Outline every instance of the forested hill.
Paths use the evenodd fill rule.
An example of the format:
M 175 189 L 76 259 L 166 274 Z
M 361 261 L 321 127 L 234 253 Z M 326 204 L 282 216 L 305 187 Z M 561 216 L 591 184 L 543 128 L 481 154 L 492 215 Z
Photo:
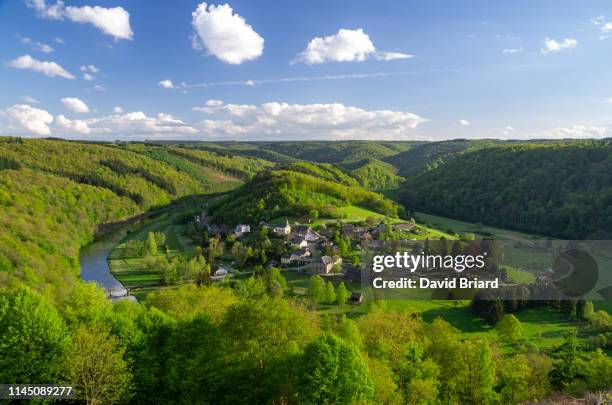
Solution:
M 194 152 L 179 148 L 170 148 L 138 144 L 123 145 L 73 142 L 45 139 L 27 139 L 0 137 L 0 284 L 23 280 L 41 289 L 60 287 L 78 275 L 78 252 L 82 246 L 92 240 L 97 225 L 126 219 L 190 195 L 224 191 L 237 187 L 245 179 L 252 177 L 257 170 L 270 166 L 270 162 L 242 157 L 229 158 L 210 152 Z
M 339 208 L 354 205 L 369 209 L 379 213 L 397 217 L 399 208 L 397 204 L 377 193 L 367 191 L 357 186 L 339 182 L 342 178 L 335 172 L 323 166 L 307 164 L 260 172 L 251 180 L 230 194 L 216 205 L 210 208 L 215 221 L 231 225 L 241 222 L 256 223 L 262 220 L 268 221 L 284 217 L 317 216 L 332 218 L 342 218 L 343 214 Z M 345 179 L 349 182 L 356 181 L 349 177 Z
M 494 147 L 463 154 L 435 168 L 409 179 L 401 194 L 401 200 L 408 209 L 416 209 L 443 215 L 565 238 L 612 238 L 612 141 L 572 141 L 558 143 L 522 144 Z

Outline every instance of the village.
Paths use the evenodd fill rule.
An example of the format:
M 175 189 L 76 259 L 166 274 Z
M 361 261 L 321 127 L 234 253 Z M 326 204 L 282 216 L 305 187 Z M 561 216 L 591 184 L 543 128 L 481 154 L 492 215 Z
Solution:
M 386 241 L 400 234 L 408 235 L 416 227 L 414 222 L 388 224 L 381 221 L 364 221 L 354 223 L 344 222 L 330 222 L 313 226 L 309 224 L 294 222 L 293 224 L 287 219 L 279 223 L 239 224 L 232 228 L 211 223 L 205 212 L 194 217 L 194 222 L 211 237 L 215 237 L 231 241 L 235 241 L 254 248 L 262 238 L 275 245 L 272 256 L 264 263 L 260 263 L 265 268 L 278 267 L 284 270 L 292 270 L 308 274 L 329 277 L 338 277 L 348 280 L 359 280 L 361 267 L 360 262 L 361 252 L 366 249 L 374 249 L 383 247 Z M 213 277 L 220 278 L 232 273 L 239 273 L 234 266 L 238 263 L 234 260 L 230 264 L 218 263 L 213 270 Z

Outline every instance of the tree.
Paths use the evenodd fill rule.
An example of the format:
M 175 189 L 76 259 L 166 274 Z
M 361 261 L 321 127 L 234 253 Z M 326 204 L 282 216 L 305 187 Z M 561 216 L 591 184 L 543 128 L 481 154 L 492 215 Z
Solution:
M 522 325 L 520 321 L 512 314 L 507 314 L 497 323 L 496 328 L 497 332 L 502 338 L 504 340 L 509 343 L 515 343 L 522 335 Z
M 463 399 L 462 403 L 477 404 L 487 404 L 494 403 L 497 395 L 494 390 L 496 379 L 495 367 L 493 361 L 492 352 L 487 340 L 469 340 L 463 343 L 463 361 L 464 369 L 462 374 L 463 378 Z
M 36 383 L 40 384 L 57 382 L 61 369 L 61 359 L 69 340 L 66 326 L 58 313 L 43 297 L 27 288 L 23 287 L 9 293 L 0 293 L 0 380 L 4 383 Z
M 280 297 L 284 295 L 284 292 L 287 288 L 287 284 L 286 280 L 282 275 L 280 269 L 275 267 L 271 267 L 267 272 L 265 278 L 266 288 L 269 295 L 277 297 Z
M 336 301 L 336 294 L 333 283 L 331 281 L 326 283 L 325 284 L 325 302 L 332 304 Z
M 309 286 L 307 290 L 307 295 L 312 303 L 319 303 L 325 300 L 325 283 L 323 279 L 318 275 L 316 275 L 311 277 L 309 282 Z
M 500 393 L 504 403 L 512 404 L 524 402 L 532 398 L 530 390 L 530 382 L 531 370 L 528 362 L 528 358 L 523 354 L 519 354 L 509 359 L 503 361 L 500 371 L 500 384 L 501 388 Z
M 148 255 L 154 255 L 157 253 L 158 247 L 157 242 L 155 236 L 153 232 L 148 232 L 147 237 L 147 239 L 145 243 L 145 250 Z
M 305 347 L 300 366 L 300 378 L 298 387 L 299 397 L 304 404 L 327 404 L 368 402 L 373 397 L 373 384 L 369 370 L 356 348 L 331 333 L 324 333 Z
M 340 282 L 336 290 L 336 302 L 340 305 L 345 304 L 349 296 L 349 293 L 345 286 L 344 282 Z
M 118 339 L 108 334 L 105 327 L 97 325 L 92 327 L 80 326 L 74 332 L 72 342 L 69 346 L 64 360 L 68 381 L 77 387 L 77 392 L 89 404 L 122 402 L 130 397 L 132 375 L 127 364 L 123 357 L 126 349 L 119 345 Z
M 553 369 L 550 374 L 550 379 L 553 385 L 559 388 L 564 388 L 578 378 L 582 376 L 583 371 L 580 362 L 580 353 L 578 345 L 578 341 L 575 329 L 565 334 L 564 342 L 558 347 L 554 351 L 557 361 Z

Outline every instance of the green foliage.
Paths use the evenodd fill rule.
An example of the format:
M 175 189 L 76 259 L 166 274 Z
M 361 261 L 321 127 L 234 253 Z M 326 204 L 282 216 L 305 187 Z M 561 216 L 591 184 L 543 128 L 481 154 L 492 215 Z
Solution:
M 0 381 L 7 383 L 49 383 L 58 382 L 62 371 L 61 364 L 63 354 L 69 339 L 65 323 L 56 309 L 38 294 L 23 287 L 12 292 L 6 293 L 0 293 Z
M 307 293 L 308 298 L 314 303 L 318 303 L 322 302 L 326 299 L 326 295 L 325 282 L 319 275 L 315 275 L 310 278 Z
M 351 175 L 356 178 L 360 185 L 368 189 L 374 190 L 396 188 L 403 182 L 403 178 L 397 175 L 397 168 L 390 164 L 373 158 L 369 158 L 354 162 L 344 163 L 340 165 L 351 173 Z
M 336 303 L 341 304 L 339 305 L 345 304 L 349 296 L 349 292 L 346 287 L 344 283 L 345 282 L 340 282 L 336 290 Z
M 506 314 L 496 325 L 497 332 L 499 333 L 503 340 L 509 343 L 514 343 L 521 337 L 522 333 L 522 326 L 519 320 L 512 314 Z
M 115 337 L 109 335 L 104 326 L 87 327 L 82 325 L 74 331 L 71 342 L 63 359 L 67 380 L 74 385 L 79 398 L 91 403 L 114 403 L 123 402 L 130 396 L 131 382 L 132 376 L 127 363 L 124 359 L 125 348 L 121 347 L 119 340 Z
M 256 175 L 253 179 L 221 201 L 210 208 L 214 221 L 229 224 L 235 224 L 239 222 L 246 222 L 250 223 L 287 216 L 296 216 L 307 215 L 313 210 L 317 210 L 320 217 L 333 217 L 338 215 L 336 211 L 337 207 L 343 207 L 353 205 L 364 207 L 388 216 L 398 216 L 398 208 L 396 204 L 376 193 L 366 191 L 357 187 L 352 187 L 320 179 L 306 174 L 285 170 L 264 171 Z
M 441 166 L 410 179 L 401 198 L 406 207 L 500 226 L 571 239 L 606 239 L 612 235 L 612 181 L 608 175 L 612 170 L 612 143 L 608 141 L 570 141 L 557 143 L 537 144 L 525 144 L 489 148 L 465 154 Z
M 349 344 L 332 334 L 326 334 L 321 335 L 306 347 L 304 353 L 300 371 L 299 393 L 301 402 L 307 404 L 328 404 L 366 402 L 372 398 L 373 392 L 373 383 L 367 366 L 354 346 Z

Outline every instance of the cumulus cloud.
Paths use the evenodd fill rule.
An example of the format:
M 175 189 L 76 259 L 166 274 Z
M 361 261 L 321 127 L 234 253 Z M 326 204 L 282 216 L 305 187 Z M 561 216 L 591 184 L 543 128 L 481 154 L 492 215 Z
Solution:
M 210 99 L 206 101 L 205 105 L 210 107 L 211 106 L 219 106 L 223 105 L 223 101 L 222 100 Z
M 56 123 L 59 128 L 64 131 L 73 133 L 82 134 L 90 134 L 91 130 L 88 125 L 86 121 L 82 120 L 71 120 L 67 118 L 63 115 L 58 115 L 56 118 Z
M 512 54 L 519 53 L 523 51 L 523 48 L 521 47 L 517 48 L 506 48 L 502 50 L 502 52 L 508 54 Z
M 379 60 L 387 61 L 411 58 L 412 55 L 396 52 L 378 52 L 368 35 L 360 28 L 355 30 L 347 29 L 340 29 L 336 34 L 324 37 L 315 37 L 307 45 L 306 49 L 297 56 L 292 63 L 300 62 L 308 64 L 319 64 L 329 62 L 346 62 L 363 61 L 372 56 Z
M 540 49 L 542 54 L 554 53 L 577 47 L 578 42 L 576 39 L 570 38 L 565 38 L 563 41 L 559 42 L 553 39 L 546 38 L 544 42 L 544 47 Z
M 83 72 L 89 72 L 95 74 L 96 74 L 101 70 L 95 66 L 96 65 L 83 65 L 80 67 L 80 71 Z
M 100 85 L 95 85 L 93 88 L 93 90 L 100 92 L 102 92 L 106 91 L 106 88 Z
M 292 104 L 272 102 L 259 105 L 237 104 L 223 104 L 194 107 L 194 111 L 201 111 L 211 116 L 200 123 L 202 133 L 215 137 L 257 139 L 261 137 L 283 139 L 359 139 L 403 139 L 414 137 L 413 130 L 427 120 L 413 113 L 387 110 L 367 110 L 337 103 L 331 104 Z
M 7 63 L 6 65 L 11 68 L 32 70 L 43 74 L 49 77 L 54 77 L 59 76 L 68 79 L 74 79 L 74 76 L 60 65 L 55 62 L 49 61 L 41 61 L 31 57 L 30 55 L 23 55 Z
M 182 135 L 192 135 L 198 132 L 195 128 L 187 124 L 181 120 L 169 114 L 160 113 L 155 116 L 148 116 L 143 112 L 130 112 L 126 113 L 120 113 L 102 117 L 75 121 L 67 120 L 65 129 L 78 134 L 83 134 L 85 133 L 115 138 L 119 134 L 129 136 L 141 137 L 163 135 L 167 136 Z
M 62 45 L 66 43 L 64 39 L 60 37 L 56 37 L 55 36 L 54 41 L 57 43 Z
M 464 126 L 470 126 L 471 124 L 470 122 L 464 119 L 461 119 L 457 121 L 457 125 Z
M 84 73 L 83 75 L 83 79 L 87 81 L 91 81 L 93 80 L 93 76 L 92 76 L 88 73 Z
M 130 13 L 121 7 L 108 8 L 97 6 L 85 6 L 79 7 L 71 6 L 65 7 L 63 1 L 59 0 L 52 4 L 47 4 L 45 0 L 26 0 L 26 5 L 35 10 L 40 17 L 49 19 L 62 20 L 66 19 L 73 22 L 83 24 L 91 24 L 107 35 L 113 36 L 116 39 L 123 39 L 130 40 L 134 37 L 130 24 Z
M 4 111 L 6 116 L 11 124 L 17 124 L 20 129 L 24 129 L 32 134 L 41 135 L 47 135 L 51 134 L 51 130 L 49 126 L 53 121 L 53 116 L 45 110 L 32 107 L 30 105 L 22 104 L 16 104 Z
M 122 114 L 124 112 L 123 108 L 119 106 L 115 106 L 113 109 L 113 113 L 118 114 Z
M 208 5 L 204 2 L 199 4 L 192 14 L 192 25 L 194 30 L 193 45 L 195 49 L 204 49 L 222 61 L 231 64 L 238 64 L 255 59 L 262 55 L 264 47 L 264 39 L 239 15 L 234 13 L 232 8 L 229 4 L 219 5 Z
M 172 89 L 175 87 L 172 81 L 168 79 L 166 79 L 158 82 L 158 86 L 168 89 Z
M 40 102 L 39 100 L 31 96 L 27 95 L 23 96 L 20 98 L 27 103 L 32 104 L 39 104 Z
M 503 134 L 507 136 L 508 136 L 515 132 L 515 129 L 511 126 L 505 126 L 507 127 L 503 130 Z
M 77 98 L 71 97 L 61 98 L 62 105 L 69 110 L 78 113 L 88 113 L 90 110 L 86 103 L 81 100 Z

